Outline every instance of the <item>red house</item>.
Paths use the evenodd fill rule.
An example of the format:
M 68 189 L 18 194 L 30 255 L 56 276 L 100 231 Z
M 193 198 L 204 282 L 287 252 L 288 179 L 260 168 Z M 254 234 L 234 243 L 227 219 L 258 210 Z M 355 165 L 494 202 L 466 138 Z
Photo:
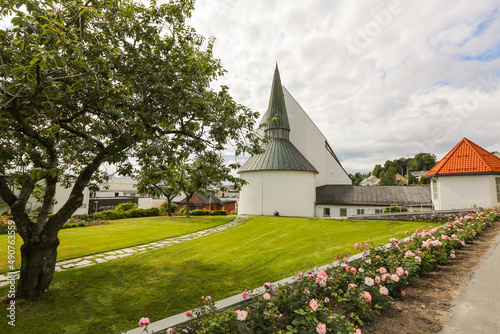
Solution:
M 190 203 L 190 210 L 199 210 L 204 209 L 212 211 L 219 210 L 224 210 L 229 213 L 230 213 L 236 209 L 236 199 L 232 200 L 226 199 L 222 202 L 219 198 L 211 194 L 195 193 L 192 197 Z M 183 208 L 186 204 L 187 200 L 185 197 L 182 201 L 176 202 L 179 210 Z

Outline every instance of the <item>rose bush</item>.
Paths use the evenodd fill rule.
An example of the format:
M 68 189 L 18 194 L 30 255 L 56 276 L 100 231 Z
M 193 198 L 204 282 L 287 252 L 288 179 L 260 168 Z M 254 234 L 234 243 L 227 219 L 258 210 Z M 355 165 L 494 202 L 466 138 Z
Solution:
M 331 333 L 360 334 L 364 322 L 372 320 L 379 309 L 386 307 L 390 298 L 401 298 L 405 296 L 405 287 L 420 276 L 433 270 L 439 265 L 456 257 L 455 250 L 460 249 L 479 235 L 494 222 L 500 220 L 500 209 L 493 209 L 485 211 L 451 217 L 444 225 L 421 231 L 417 230 L 409 237 L 402 240 L 391 238 L 388 245 L 376 246 L 364 243 L 357 243 L 354 248 L 363 250 L 363 258 L 349 262 L 345 257 L 334 266 L 326 270 L 313 269 L 304 273 L 299 273 L 292 284 L 276 286 L 270 283 L 264 283 L 264 294 L 253 296 L 247 305 L 240 305 L 238 310 L 231 309 L 217 313 L 213 298 L 203 298 L 193 314 L 187 327 L 169 329 L 166 333 L 212 333 L 216 332 L 235 333 Z M 250 296 L 246 289 L 241 295 L 245 298 Z

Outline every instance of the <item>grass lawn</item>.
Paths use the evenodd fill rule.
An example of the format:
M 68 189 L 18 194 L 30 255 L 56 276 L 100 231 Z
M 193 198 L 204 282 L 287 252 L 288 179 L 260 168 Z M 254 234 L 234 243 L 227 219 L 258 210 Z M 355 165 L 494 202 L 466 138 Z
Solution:
M 343 221 L 312 218 L 252 217 L 245 223 L 229 230 L 172 246 L 84 268 L 55 273 L 50 295 L 42 298 L 37 302 L 17 302 L 15 331 L 7 325 L 4 306 L 0 333 L 112 333 L 112 325 L 123 331 L 137 327 L 140 317 L 148 317 L 154 321 L 191 309 L 203 294 L 221 299 L 261 285 L 265 282 L 272 282 L 334 261 L 333 254 L 357 253 L 352 244 L 359 242 L 388 242 L 389 237 L 403 237 L 406 230 L 413 232 L 416 228 L 429 228 L 429 223 L 376 221 Z M 8 288 L 2 287 L 0 294 L 6 296 Z
M 111 224 L 76 228 L 62 229 L 59 233 L 60 244 L 58 248 L 58 261 L 114 250 L 160 240 L 202 230 L 226 223 L 234 219 L 234 217 L 224 216 L 202 217 L 192 217 L 188 219 L 184 217 L 163 217 L 152 217 L 128 219 L 110 221 Z M 0 273 L 4 273 L 8 271 L 8 263 L 2 259 L 7 259 L 7 235 L 0 235 Z M 20 248 L 23 242 L 21 237 L 17 233 L 16 238 L 16 269 L 20 268 Z

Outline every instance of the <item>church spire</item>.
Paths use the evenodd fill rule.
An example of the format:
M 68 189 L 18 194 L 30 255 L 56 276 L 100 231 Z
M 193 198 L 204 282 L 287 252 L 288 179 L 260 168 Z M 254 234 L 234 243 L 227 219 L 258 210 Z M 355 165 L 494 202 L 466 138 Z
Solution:
M 264 118 L 266 120 L 269 122 L 266 131 L 274 129 L 280 129 L 290 131 L 290 127 L 287 113 L 281 81 L 277 62 L 274 74 L 270 97 L 269 102 L 268 109 Z M 276 131 L 270 131 L 271 133 Z

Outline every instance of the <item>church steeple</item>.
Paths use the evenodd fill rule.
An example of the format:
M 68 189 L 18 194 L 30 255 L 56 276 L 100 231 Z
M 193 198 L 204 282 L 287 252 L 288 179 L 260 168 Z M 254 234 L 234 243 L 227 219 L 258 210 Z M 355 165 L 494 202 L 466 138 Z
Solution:
M 267 134 L 275 138 L 284 138 L 288 139 L 289 135 L 290 127 L 285 102 L 284 95 L 279 72 L 278 65 L 276 64 L 271 91 L 268 108 L 264 118 L 268 123 L 266 134 Z

